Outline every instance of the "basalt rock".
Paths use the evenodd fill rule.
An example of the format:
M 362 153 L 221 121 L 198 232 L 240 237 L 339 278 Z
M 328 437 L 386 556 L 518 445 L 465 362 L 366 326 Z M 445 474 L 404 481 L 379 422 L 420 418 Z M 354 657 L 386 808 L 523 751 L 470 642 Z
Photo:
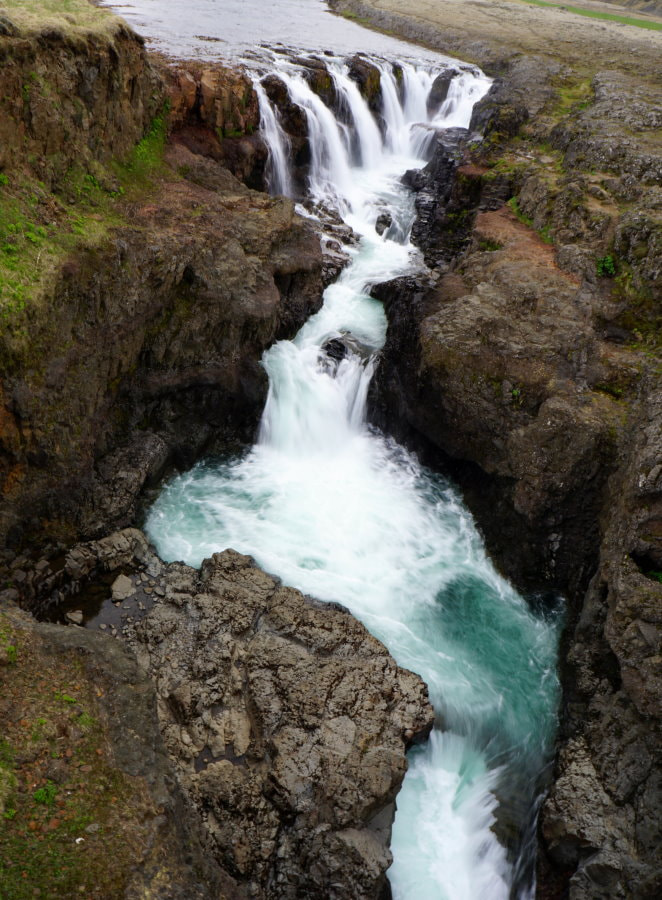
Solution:
M 608 148 L 591 105 L 564 119 L 564 169 L 554 178 L 524 157 L 516 176 L 466 161 L 451 173 L 454 184 L 431 189 L 424 173 L 409 175 L 410 185 L 421 193 L 430 190 L 443 214 L 462 195 L 470 220 L 461 224 L 458 244 L 449 246 L 438 226 L 424 250 L 433 272 L 380 285 L 374 292 L 384 303 L 390 327 L 373 391 L 373 416 L 377 423 L 418 447 L 428 460 L 451 471 L 462 485 L 495 560 L 522 588 L 553 586 L 567 595 L 569 626 L 560 658 L 565 697 L 555 781 L 542 814 L 543 854 L 555 873 L 543 872 L 541 895 L 586 900 L 602 897 L 656 897 L 660 890 L 659 761 L 661 699 L 660 656 L 662 587 L 659 582 L 662 433 L 661 384 L 655 365 L 658 282 L 656 188 L 633 181 L 631 174 L 651 172 L 646 134 L 660 100 L 653 92 L 645 99 L 632 83 L 632 105 L 616 104 L 606 131 L 614 137 L 614 179 L 584 171 L 578 161 L 581 147 L 596 155 Z M 634 288 L 624 291 L 604 276 L 595 264 L 616 247 Z M 631 129 L 643 138 L 621 172 L 618 153 L 626 153 Z M 595 79 L 596 96 L 605 97 L 618 80 L 611 75 Z M 501 135 L 509 130 L 498 115 L 479 123 Z M 612 197 L 638 206 L 620 213 Z M 649 350 L 636 344 L 647 334 Z
M 143 135 L 154 117 L 161 111 L 163 99 L 159 76 L 145 54 L 142 40 L 117 18 L 105 29 L 90 29 L 86 32 L 70 27 L 68 32 L 50 29 L 23 32 L 3 16 L 6 26 L 0 29 L 0 171 L 26 168 L 47 185 L 60 182 L 74 159 L 81 166 L 91 167 L 125 155 Z
M 459 73 L 458 69 L 451 68 L 445 70 L 436 77 L 432 84 L 427 100 L 428 113 L 433 116 L 438 112 L 441 106 L 447 98 L 451 82 Z
M 431 160 L 422 170 L 404 173 L 403 181 L 416 192 L 416 218 L 411 231 L 411 241 L 422 250 L 427 265 L 434 266 L 448 262 L 468 240 L 472 219 L 471 209 L 473 205 L 470 187 L 474 187 L 475 181 L 455 178 L 455 174 L 464 159 L 469 132 L 461 127 L 442 130 L 436 137 Z
M 311 156 L 311 152 L 309 143 L 307 118 L 304 110 L 293 102 L 290 98 L 286 83 L 278 75 L 271 74 L 262 79 L 261 83 L 271 103 L 277 108 L 281 125 L 287 136 L 290 144 L 291 172 L 300 189 L 301 194 L 305 194 L 304 187 L 306 181 L 307 169 Z
M 378 117 L 381 113 L 381 75 L 379 69 L 372 63 L 359 54 L 356 54 L 347 61 L 349 75 L 357 84 L 362 95 L 373 113 Z
M 391 858 L 388 847 L 395 797 L 406 770 L 405 748 L 428 735 L 434 716 L 421 678 L 397 667 L 383 646 L 341 606 L 313 601 L 261 571 L 250 558 L 228 550 L 205 561 L 199 572 L 178 562 L 166 566 L 154 555 L 141 532 L 130 529 L 73 549 L 65 560 L 66 578 L 81 586 L 105 573 L 124 572 L 113 582 L 112 597 L 143 597 L 142 613 L 132 605 L 118 628 L 156 684 L 160 730 L 190 808 L 200 820 L 208 849 L 228 878 L 228 896 L 263 898 L 322 896 L 351 899 L 382 897 Z
M 137 200 L 112 210 L 113 221 L 104 221 L 105 209 L 96 216 L 101 234 L 98 240 L 71 242 L 72 251 L 51 253 L 43 227 L 47 264 L 29 302 L 23 328 L 15 310 L 0 334 L 0 538 L 12 548 L 46 540 L 61 546 L 132 522 L 140 490 L 172 463 L 189 464 L 206 448 L 252 437 L 265 398 L 266 378 L 258 362 L 264 349 L 281 337 L 292 336 L 321 302 L 322 260 L 318 237 L 309 224 L 295 215 L 291 201 L 251 191 L 220 164 L 214 152 L 215 132 L 241 106 L 246 129 L 257 109 L 255 96 L 243 75 L 224 82 L 224 70 L 203 69 L 196 78 L 179 69 L 167 76 L 179 82 L 181 103 L 174 102 L 169 145 L 150 188 L 142 188 Z M 166 110 L 166 88 L 147 59 L 141 43 L 119 25 L 112 37 L 73 46 L 47 43 L 36 64 L 32 44 L 25 40 L 2 73 L 8 93 L 28 62 L 65 97 L 71 78 L 90 89 L 81 128 L 96 156 L 79 148 L 75 139 L 48 155 L 50 137 L 58 140 L 68 100 L 50 121 L 48 134 L 37 112 L 46 107 L 36 89 L 30 95 L 30 127 L 24 127 L 26 98 L 13 98 L 8 114 L 13 128 L 25 136 L 24 150 L 40 146 L 45 158 L 62 162 L 50 170 L 53 180 L 67 167 L 99 165 L 154 128 L 144 121 L 149 111 Z M 106 127 L 109 139 L 101 150 L 97 127 Z M 81 81 L 82 62 L 97 74 Z M 2 145 L 14 163 L 12 139 Z M 51 198 L 55 216 L 62 200 Z M 135 79 L 131 92 L 123 80 Z
M 192 62 L 185 65 L 163 65 L 160 70 L 168 91 L 170 127 L 177 132 L 179 141 L 187 146 L 192 152 L 210 157 L 221 163 L 243 182 L 254 189 L 263 189 L 265 185 L 264 175 L 268 151 L 258 131 L 260 120 L 257 96 L 251 81 L 245 74 L 234 71 L 218 64 L 205 66 Z

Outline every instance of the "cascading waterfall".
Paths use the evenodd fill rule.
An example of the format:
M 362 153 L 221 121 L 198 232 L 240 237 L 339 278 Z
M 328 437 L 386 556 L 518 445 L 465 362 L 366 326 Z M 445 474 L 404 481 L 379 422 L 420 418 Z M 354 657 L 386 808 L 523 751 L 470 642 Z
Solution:
M 270 191 L 274 194 L 292 195 L 292 184 L 288 162 L 289 141 L 279 121 L 277 111 L 273 108 L 268 99 L 265 91 L 259 80 L 255 79 L 254 84 L 259 103 L 262 133 L 269 148 L 269 157 L 267 167 L 267 180 Z
M 279 341 L 263 356 L 270 386 L 257 444 L 242 458 L 204 463 L 169 482 L 148 514 L 146 529 L 163 557 L 199 565 L 203 558 L 227 546 L 253 555 L 264 568 L 312 596 L 342 602 L 384 642 L 399 663 L 419 673 L 427 681 L 438 724 L 427 744 L 410 751 L 410 768 L 398 798 L 389 875 L 396 900 L 490 900 L 532 896 L 531 845 L 541 773 L 548 761 L 557 704 L 556 651 L 558 615 L 534 610 L 493 569 L 471 519 L 451 485 L 423 468 L 403 447 L 366 426 L 366 396 L 376 356 L 385 339 L 386 322 L 382 306 L 367 294 L 368 287 L 423 265 L 407 238 L 413 217 L 413 199 L 399 181 L 405 169 L 422 166 L 430 128 L 468 125 L 472 105 L 490 84 L 481 74 L 463 72 L 453 80 L 446 102 L 430 121 L 426 102 L 435 72 L 403 65 L 399 81 L 389 63 L 380 63 L 383 107 L 381 129 L 339 60 L 328 65 L 351 128 L 339 121 L 290 64 L 280 70 L 291 97 L 306 112 L 312 153 L 308 192 L 315 201 L 336 208 L 362 238 L 350 264 L 324 294 L 324 305 L 292 341 Z M 272 184 L 286 190 L 284 134 L 264 92 L 259 91 L 264 135 L 272 149 Z M 332 338 L 346 341 L 347 355 L 331 361 L 322 348 Z M 381 237 L 374 228 L 378 215 L 387 210 L 394 223 Z

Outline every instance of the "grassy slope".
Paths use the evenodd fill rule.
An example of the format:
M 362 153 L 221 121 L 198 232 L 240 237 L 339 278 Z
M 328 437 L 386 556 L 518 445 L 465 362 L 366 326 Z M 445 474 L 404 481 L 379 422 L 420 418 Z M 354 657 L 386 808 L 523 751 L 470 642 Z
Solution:
M 662 31 L 662 23 L 658 23 L 651 20 L 637 19 L 627 16 L 609 13 L 599 10 L 588 9 L 588 8 L 549 2 L 546 0 L 519 0 L 522 2 L 543 7 L 549 7 L 561 9 L 581 16 L 608 21 L 613 21 L 618 23 L 650 30 Z
M 112 13 L 93 5 L 87 0 L 0 0 L 0 14 L 6 14 L 19 30 L 27 34 L 39 31 L 46 27 L 55 28 L 67 33 L 80 34 L 93 30 L 97 33 L 113 34 L 121 21 Z

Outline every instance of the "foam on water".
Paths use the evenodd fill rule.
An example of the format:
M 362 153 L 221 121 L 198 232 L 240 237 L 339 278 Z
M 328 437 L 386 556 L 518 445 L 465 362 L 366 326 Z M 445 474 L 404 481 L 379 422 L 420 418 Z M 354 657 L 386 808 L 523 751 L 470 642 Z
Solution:
M 481 74 L 458 76 L 438 117 L 429 123 L 426 102 L 435 71 L 405 66 L 400 91 L 392 67 L 381 63 L 384 127 L 380 130 L 339 60 L 332 73 L 353 125 L 339 122 L 296 72 L 284 65 L 281 73 L 293 99 L 306 111 L 313 148 L 309 194 L 319 202 L 335 207 L 362 237 L 350 265 L 326 292 L 322 309 L 306 323 L 294 340 L 277 343 L 263 356 L 270 386 L 257 444 L 241 459 L 203 463 L 169 482 L 148 514 L 146 529 L 163 557 L 199 565 L 204 557 L 228 546 L 254 556 L 262 567 L 315 597 L 342 602 L 386 644 L 399 663 L 419 673 L 427 682 L 438 720 L 430 741 L 410 753 L 410 769 L 398 798 L 389 875 L 396 900 L 495 900 L 532 891 L 530 862 L 515 859 L 532 830 L 541 771 L 548 762 L 557 699 L 555 618 L 537 613 L 493 570 L 471 518 L 452 487 L 399 445 L 365 425 L 366 394 L 376 359 L 368 353 L 384 344 L 387 323 L 381 305 L 369 297 L 367 286 L 410 271 L 422 263 L 406 238 L 413 216 L 412 198 L 398 180 L 406 169 L 422 165 L 419 125 L 467 125 L 473 103 L 490 84 Z M 349 334 L 367 349 L 332 365 L 321 349 L 326 340 Z M 374 222 L 386 208 L 395 221 L 384 236 L 377 235 Z M 277 114 L 262 117 L 278 143 Z M 511 833 L 510 853 L 493 828 L 498 817 L 501 833 Z M 285 158 L 273 142 L 275 172 Z

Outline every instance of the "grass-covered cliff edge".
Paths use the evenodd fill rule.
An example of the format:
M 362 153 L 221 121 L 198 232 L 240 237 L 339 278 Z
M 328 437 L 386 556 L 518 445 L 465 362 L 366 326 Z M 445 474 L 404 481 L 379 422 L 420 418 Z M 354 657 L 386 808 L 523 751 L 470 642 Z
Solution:
M 262 350 L 278 335 L 292 333 L 319 302 L 321 256 L 317 237 L 294 215 L 291 202 L 250 191 L 220 164 L 259 167 L 265 153 L 256 142 L 257 102 L 248 80 L 218 67 L 158 68 L 145 52 L 140 39 L 119 19 L 80 0 L 66 2 L 4 6 L 0 26 L 0 390 L 2 408 L 0 443 L 0 534 L 14 552 L 50 537 L 56 543 L 99 533 L 112 518 L 126 525 L 139 485 L 175 457 L 194 456 L 213 434 L 254 427 L 265 384 L 258 362 Z M 111 455 L 125 451 L 125 486 L 119 490 Z

